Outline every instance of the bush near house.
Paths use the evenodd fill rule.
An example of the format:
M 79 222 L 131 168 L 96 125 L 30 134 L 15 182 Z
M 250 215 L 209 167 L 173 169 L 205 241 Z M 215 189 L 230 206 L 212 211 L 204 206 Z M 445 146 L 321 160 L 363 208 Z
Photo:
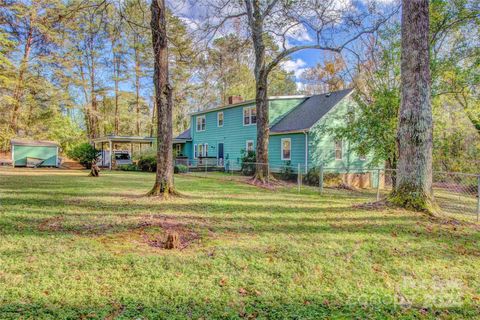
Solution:
M 87 143 L 82 143 L 75 146 L 66 152 L 68 157 L 72 159 L 77 161 L 86 168 L 89 169 L 91 168 L 92 161 L 99 157 L 100 151 L 96 149 L 91 144 Z
M 255 174 L 255 170 L 256 154 L 254 151 L 248 151 L 242 150 L 243 156 L 241 159 L 241 171 L 243 175 L 250 176 Z
M 142 171 L 152 172 L 156 172 L 157 164 L 156 156 L 152 155 L 142 155 L 138 160 L 138 168 Z
M 175 165 L 174 169 L 174 173 L 187 173 L 188 171 L 188 167 L 186 165 L 178 164 L 179 165 Z

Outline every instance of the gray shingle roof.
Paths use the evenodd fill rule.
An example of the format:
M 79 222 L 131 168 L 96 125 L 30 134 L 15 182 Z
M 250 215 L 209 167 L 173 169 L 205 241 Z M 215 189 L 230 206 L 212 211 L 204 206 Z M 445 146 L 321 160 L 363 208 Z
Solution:
M 177 139 L 181 139 L 190 140 L 191 138 L 191 132 L 189 127 L 187 130 L 186 130 L 176 137 L 174 138 Z
M 329 93 L 312 96 L 286 114 L 284 117 L 270 128 L 270 133 L 277 133 L 308 130 L 310 128 L 354 89 L 346 89 Z

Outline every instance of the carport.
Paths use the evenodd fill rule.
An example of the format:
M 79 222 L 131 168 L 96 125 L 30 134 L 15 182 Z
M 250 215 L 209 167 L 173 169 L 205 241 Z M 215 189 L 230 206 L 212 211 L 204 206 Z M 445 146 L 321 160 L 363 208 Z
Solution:
M 108 162 L 108 166 L 111 171 L 112 168 L 112 162 L 113 150 L 116 144 L 130 144 L 130 151 L 133 155 L 133 145 L 139 145 L 141 151 L 142 145 L 147 145 L 152 146 L 155 138 L 151 137 L 131 136 L 126 136 L 108 135 L 106 136 L 97 138 L 92 140 L 94 147 L 102 152 L 102 166 L 105 166 L 105 157 L 103 157 L 106 145 L 108 146 L 108 150 L 110 154 L 110 158 Z M 96 147 L 100 144 L 100 148 Z

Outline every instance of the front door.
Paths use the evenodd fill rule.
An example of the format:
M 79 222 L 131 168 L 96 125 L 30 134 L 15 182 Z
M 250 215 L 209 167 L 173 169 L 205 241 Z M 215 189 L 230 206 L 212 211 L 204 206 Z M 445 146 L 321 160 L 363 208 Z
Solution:
M 224 143 L 219 143 L 218 146 L 218 157 L 217 155 L 218 166 L 223 166 L 224 164 Z

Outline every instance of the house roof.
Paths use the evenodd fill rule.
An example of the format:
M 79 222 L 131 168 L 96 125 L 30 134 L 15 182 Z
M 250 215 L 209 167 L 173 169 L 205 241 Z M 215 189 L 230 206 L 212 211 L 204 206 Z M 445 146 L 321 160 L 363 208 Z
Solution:
M 342 90 L 318 95 L 314 95 L 310 97 L 293 109 L 275 124 L 270 129 L 270 133 L 281 133 L 301 131 L 305 131 L 309 129 L 319 120 L 344 98 L 351 93 L 353 89 Z
M 183 132 L 173 139 L 189 140 L 193 139 L 191 137 L 191 131 L 189 127 L 188 129 Z
M 32 140 L 22 140 L 12 139 L 11 141 L 11 145 L 24 146 L 52 146 L 57 147 L 59 146 L 58 143 L 52 141 Z
M 254 99 L 250 99 L 252 100 L 248 100 L 233 104 L 229 104 L 223 105 L 216 107 L 195 112 L 189 113 L 189 115 L 193 115 L 202 114 L 214 111 L 218 111 L 221 110 L 240 106 L 245 105 L 253 104 L 257 101 Z M 306 98 L 309 96 L 301 95 L 292 95 L 288 96 L 269 96 L 268 99 L 269 101 L 274 100 L 282 100 L 295 99 Z

